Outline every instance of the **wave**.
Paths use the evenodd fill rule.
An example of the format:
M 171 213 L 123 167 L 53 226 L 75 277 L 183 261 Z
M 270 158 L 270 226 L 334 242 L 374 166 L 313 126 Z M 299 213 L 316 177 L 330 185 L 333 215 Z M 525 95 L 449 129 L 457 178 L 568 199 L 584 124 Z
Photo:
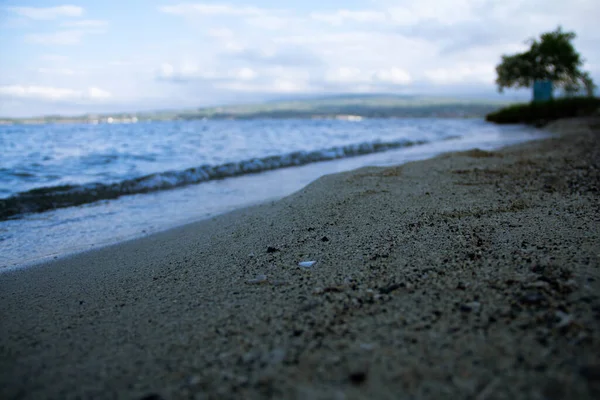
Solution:
M 419 141 L 400 140 L 402 141 L 362 143 L 313 151 L 298 151 L 282 155 L 276 155 L 213 166 L 209 165 L 204 165 L 179 171 L 169 171 L 157 173 L 113 183 L 94 183 L 79 185 L 66 185 L 40 188 L 18 193 L 10 197 L 0 200 L 0 221 L 27 213 L 42 212 L 54 209 L 80 205 L 102 200 L 114 199 L 126 195 L 140 194 L 162 190 L 166 190 L 203 182 L 282 168 L 304 165 L 310 163 L 357 156 L 429 143 L 423 140 Z M 445 140 L 457 138 L 453 136 L 445 138 Z

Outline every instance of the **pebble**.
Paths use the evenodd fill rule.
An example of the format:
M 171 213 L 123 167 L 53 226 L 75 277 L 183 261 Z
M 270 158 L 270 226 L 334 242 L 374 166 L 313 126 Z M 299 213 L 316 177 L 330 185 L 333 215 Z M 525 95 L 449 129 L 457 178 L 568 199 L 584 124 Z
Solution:
M 585 378 L 589 381 L 600 381 L 600 364 L 591 364 L 589 365 L 585 365 L 581 367 L 580 368 L 579 373 Z
M 158 394 L 154 393 L 150 394 L 149 394 L 140 398 L 139 400 L 164 400 L 164 398 Z
M 362 343 L 359 345 L 360 349 L 367 351 L 373 350 L 375 347 L 375 345 L 371 343 Z
M 479 311 L 480 307 L 481 307 L 481 303 L 477 302 L 478 301 L 473 301 L 473 302 L 462 304 L 461 303 L 460 310 L 464 312 L 469 312 L 473 311 L 475 312 Z
M 379 293 L 382 294 L 388 294 L 402 287 L 403 285 L 399 283 L 395 283 L 390 285 L 379 289 Z
M 349 378 L 352 383 L 356 385 L 359 385 L 365 382 L 367 378 L 367 372 L 363 370 L 356 370 L 358 371 L 354 371 L 349 374 Z
M 559 320 L 559 321 L 556 326 L 556 328 L 561 328 L 565 327 L 569 325 L 573 322 L 574 319 L 572 315 L 565 313 L 561 311 L 557 311 L 556 310 L 555 315 Z
M 524 304 L 534 305 L 541 304 L 545 299 L 545 298 L 542 294 L 538 293 L 529 293 L 521 297 L 521 303 Z
M 282 348 L 274 348 L 269 354 L 269 361 L 268 359 L 269 364 L 273 365 L 280 364 L 285 359 L 286 355 L 286 350 Z

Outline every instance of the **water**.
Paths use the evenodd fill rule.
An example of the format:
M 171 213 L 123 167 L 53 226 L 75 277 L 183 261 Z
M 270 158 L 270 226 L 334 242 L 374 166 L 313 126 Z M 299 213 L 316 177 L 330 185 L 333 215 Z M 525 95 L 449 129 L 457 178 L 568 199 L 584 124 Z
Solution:
M 480 120 L 438 119 L 366 119 L 361 121 L 314 120 L 190 121 L 140 123 L 136 124 L 0 126 L 0 268 L 19 266 L 70 253 L 151 233 L 241 207 L 288 195 L 322 175 L 370 165 L 390 165 L 430 157 L 445 151 L 462 150 L 475 147 L 489 149 L 542 137 L 544 132 L 520 126 L 502 127 L 488 124 Z

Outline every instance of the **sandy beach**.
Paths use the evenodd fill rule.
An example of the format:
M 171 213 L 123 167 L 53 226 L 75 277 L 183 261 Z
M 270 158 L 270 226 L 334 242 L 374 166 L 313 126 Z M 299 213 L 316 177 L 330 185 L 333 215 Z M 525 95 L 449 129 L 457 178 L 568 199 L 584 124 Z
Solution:
M 557 137 L 490 152 L 474 150 L 388 168 L 368 168 L 326 176 L 289 197 L 140 239 L 24 269 L 0 274 L 0 398 L 5 399 L 440 399 L 600 399 L 600 120 L 594 119 L 559 120 L 548 127 Z M 298 266 L 301 261 L 317 261 L 309 269 Z

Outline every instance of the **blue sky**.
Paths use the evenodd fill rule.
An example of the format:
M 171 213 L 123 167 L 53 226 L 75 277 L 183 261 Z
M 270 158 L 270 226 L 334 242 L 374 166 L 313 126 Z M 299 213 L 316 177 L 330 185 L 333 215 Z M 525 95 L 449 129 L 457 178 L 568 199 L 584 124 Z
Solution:
M 457 96 L 496 96 L 494 68 L 502 54 L 525 50 L 524 40 L 560 25 L 579 34 L 575 45 L 587 61 L 585 66 L 596 82 L 600 82 L 600 30 L 596 27 L 600 4 L 597 0 L 347 0 L 314 1 L 236 0 L 186 2 L 169 0 L 39 1 L 0 1 L 0 116 L 19 116 L 181 108 L 256 101 L 280 97 L 337 93 L 389 93 Z

